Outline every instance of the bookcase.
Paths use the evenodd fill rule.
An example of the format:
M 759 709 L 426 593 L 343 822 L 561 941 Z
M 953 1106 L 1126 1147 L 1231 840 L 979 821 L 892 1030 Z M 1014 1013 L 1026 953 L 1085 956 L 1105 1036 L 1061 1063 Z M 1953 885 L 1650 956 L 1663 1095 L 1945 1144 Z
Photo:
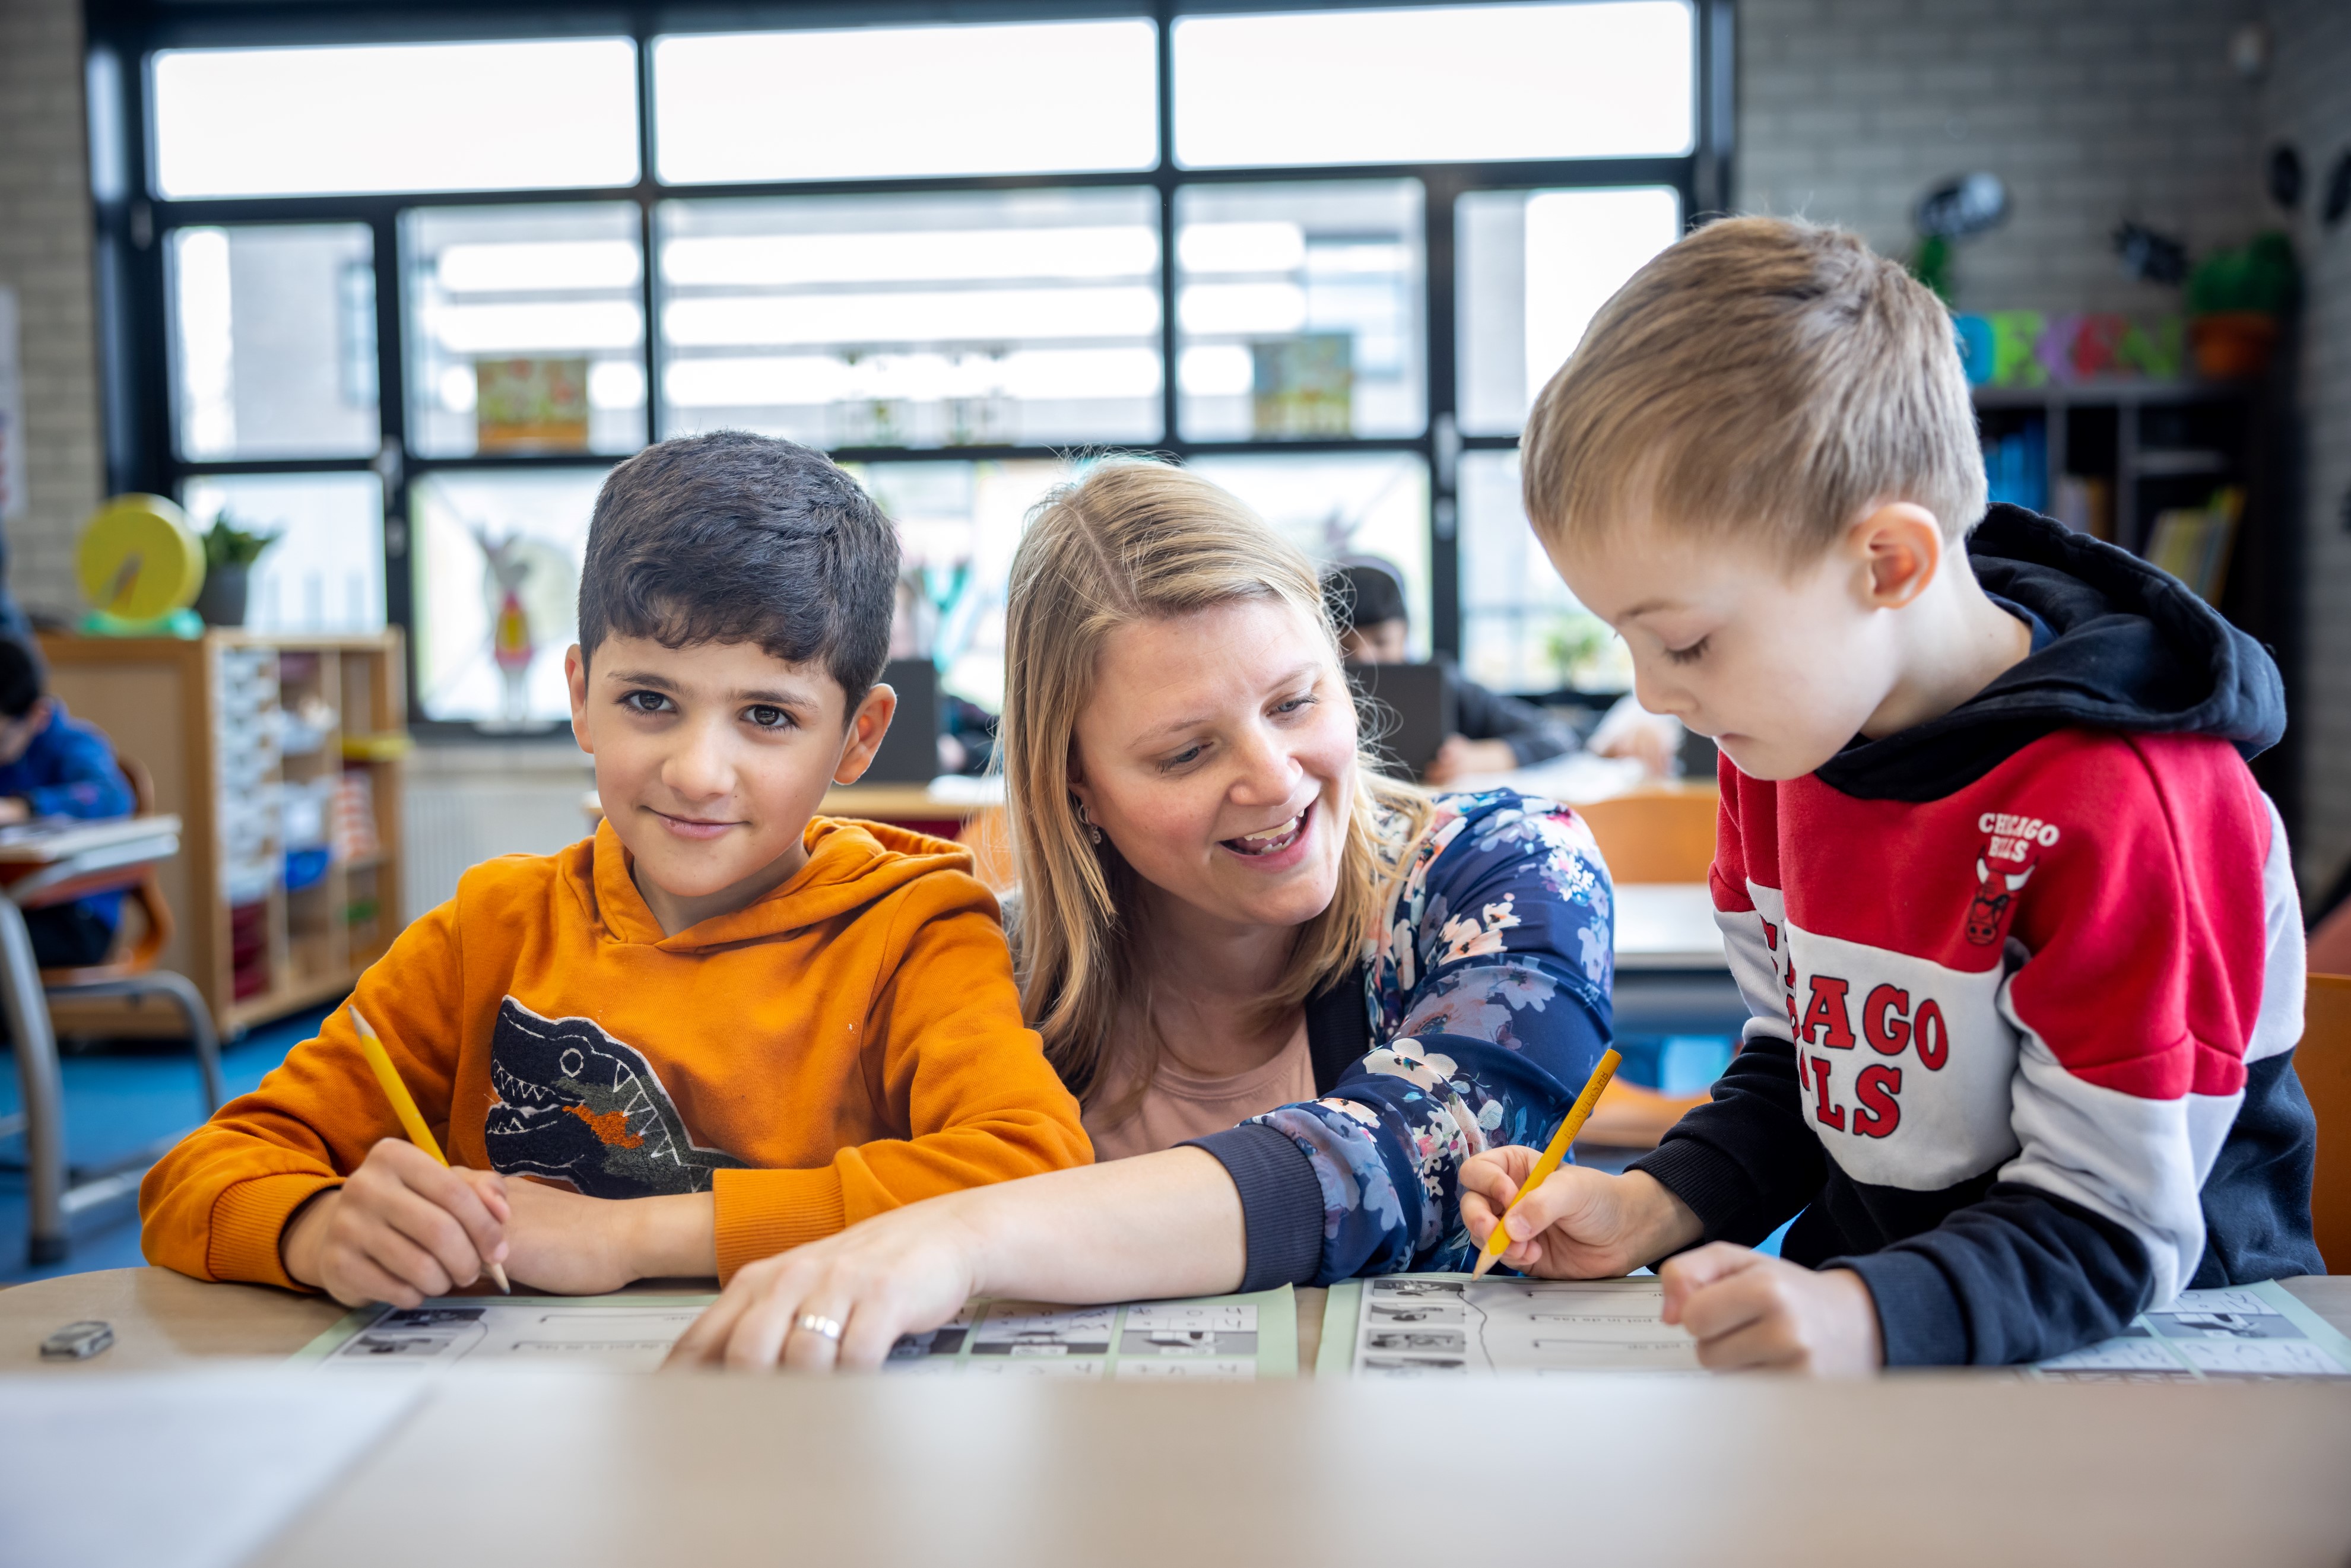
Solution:
M 188 977 L 204 995 L 225 1038 L 295 1009 L 339 999 L 403 927 L 401 844 L 402 777 L 408 747 L 403 648 L 400 632 L 289 637 L 214 630 L 198 639 L 44 636 L 52 689 L 75 716 L 95 724 L 153 775 L 156 809 L 183 818 L 182 853 L 159 873 L 177 928 L 160 963 Z M 60 1030 L 144 1033 L 137 1019 L 85 1020 L 59 1015 Z
M 2223 615 L 2271 650 L 2285 677 L 2291 713 L 2299 683 L 2301 603 L 2299 530 L 2294 522 L 2295 428 L 2283 390 L 2291 379 L 2274 374 L 2262 382 L 2241 383 L 2114 380 L 2018 387 L 1980 386 L 1972 390 L 1989 466 L 1996 476 L 2029 479 L 2039 494 L 1995 496 L 2028 504 L 2143 556 L 2152 555 L 2164 513 L 2204 510 L 2217 492 L 2233 488 L 2242 500 L 2234 524 L 2209 558 L 2210 599 Z M 2298 733 L 2289 725 L 2287 739 L 2254 762 L 2254 772 L 2294 826 L 2299 798 Z M 2022 452 L 2023 465 L 2001 461 Z

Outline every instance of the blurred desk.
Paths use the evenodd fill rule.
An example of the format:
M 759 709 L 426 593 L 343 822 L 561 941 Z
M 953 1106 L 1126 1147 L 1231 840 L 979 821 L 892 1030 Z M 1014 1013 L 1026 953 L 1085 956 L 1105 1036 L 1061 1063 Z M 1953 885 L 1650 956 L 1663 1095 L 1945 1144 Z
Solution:
M 822 810 L 826 815 L 892 822 L 967 821 L 988 811 L 1003 809 L 1006 798 L 1002 778 L 946 776 L 924 784 L 862 784 L 831 787 L 824 797 Z
M 1616 971 L 1724 971 L 1729 967 L 1708 885 L 1702 883 L 1626 883 L 1614 886 L 1614 946 Z
M 1004 807 L 1005 794 L 1002 778 L 945 776 L 927 784 L 862 784 L 830 788 L 820 809 L 828 817 L 880 822 L 960 841 L 974 856 L 973 874 L 1000 895 L 1013 885 L 1009 833 Z M 601 822 L 603 813 L 599 795 L 592 788 L 584 794 L 580 807 L 591 831 Z
M 1413 1447 L 1413 1490 L 1425 1498 L 1538 1495 L 1574 1520 L 1575 1553 L 1600 1561 L 1880 1564 L 1888 1553 L 1922 1562 L 2341 1563 L 2351 1542 L 2351 1492 L 2338 1483 L 2351 1433 L 2351 1388 L 2267 1382 L 2180 1386 L 2038 1385 L 1986 1374 L 1910 1375 L 1839 1384 L 1774 1377 L 1465 1379 L 1449 1385 L 1353 1380 L 1183 1385 L 979 1379 L 661 1376 L 479 1369 L 426 1379 L 421 1406 L 260 1554 L 260 1563 L 413 1564 L 423 1507 L 435 1540 L 465 1542 L 464 1555 L 588 1568 L 678 1561 L 718 1568 L 791 1558 L 873 1564 L 1275 1563 L 1301 1568 L 1459 1555 L 1458 1509 L 1365 1507 L 1364 1478 L 1393 1474 L 1400 1442 Z M 0 1291 L 0 1373 L 89 1378 L 224 1355 L 282 1358 L 340 1315 L 333 1302 L 256 1287 L 205 1285 L 151 1268 L 69 1276 Z M 112 1322 L 118 1343 L 93 1362 L 41 1366 L 35 1347 L 48 1330 L 86 1316 Z M 2337 1325 L 2351 1329 L 2351 1281 L 2298 1279 L 2286 1284 Z M 1823 1453 L 1840 1456 L 1834 1530 L 1823 1530 L 1818 1471 Z M 2199 1451 L 2194 1485 L 2181 1479 L 2181 1433 L 2227 1433 Z M 1420 1442 L 1432 1428 L 1478 1439 Z M 396 1373 L 351 1374 L 354 1388 Z

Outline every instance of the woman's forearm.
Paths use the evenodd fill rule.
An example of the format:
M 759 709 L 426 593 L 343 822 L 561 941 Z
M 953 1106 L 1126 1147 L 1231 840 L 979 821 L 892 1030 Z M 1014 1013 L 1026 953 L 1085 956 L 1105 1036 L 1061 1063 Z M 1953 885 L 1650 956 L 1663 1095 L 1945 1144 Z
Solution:
M 1200 1148 L 1181 1148 L 969 1190 L 952 1200 L 980 1239 L 976 1295 L 1075 1303 L 1145 1300 L 1230 1292 L 1241 1284 L 1247 1263 L 1243 1216 L 1238 1190 L 1219 1162 Z

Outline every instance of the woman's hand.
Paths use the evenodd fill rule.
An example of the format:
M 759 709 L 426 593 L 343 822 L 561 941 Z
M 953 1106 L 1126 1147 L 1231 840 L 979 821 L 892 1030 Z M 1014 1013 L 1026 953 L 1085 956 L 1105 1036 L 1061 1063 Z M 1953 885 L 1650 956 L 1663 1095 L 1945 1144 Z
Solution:
M 674 1347 L 666 1366 L 719 1365 L 755 1370 L 781 1364 L 803 1372 L 878 1368 L 900 1335 L 931 1329 L 950 1320 L 978 1290 L 982 1244 L 979 1233 L 963 1218 L 954 1194 L 870 1218 L 848 1230 L 744 1267 Z M 796 1326 L 804 1314 L 841 1325 L 838 1338 Z
M 1619 1276 L 1699 1239 L 1704 1228 L 1686 1204 L 1645 1172 L 1618 1176 L 1571 1165 L 1560 1167 L 1509 1217 L 1507 1228 L 1513 1240 L 1499 1260 L 1524 1274 L 1547 1278 L 1584 1279 Z M 1514 1145 L 1473 1155 L 1461 1168 L 1459 1186 L 1461 1217 L 1472 1240 L 1482 1247 L 1540 1156 L 1535 1149 Z
M 324 1191 L 297 1210 L 280 1236 L 281 1259 L 289 1276 L 353 1307 L 379 1301 L 405 1309 L 476 1281 L 488 1262 L 503 1261 L 510 1248 L 506 1233 L 510 1189 L 497 1174 L 445 1167 L 427 1153 L 400 1138 L 381 1139 L 342 1186 Z
M 899 1336 L 945 1324 L 974 1296 L 1082 1304 L 1224 1293 L 1238 1290 L 1245 1273 L 1246 1243 L 1238 1193 L 1221 1164 L 1201 1148 L 1186 1147 L 960 1191 L 872 1217 L 839 1234 L 745 1267 L 674 1348 L 668 1366 L 707 1364 L 764 1369 L 778 1364 L 810 1371 L 879 1367 Z M 803 1314 L 842 1326 L 839 1338 L 796 1327 Z

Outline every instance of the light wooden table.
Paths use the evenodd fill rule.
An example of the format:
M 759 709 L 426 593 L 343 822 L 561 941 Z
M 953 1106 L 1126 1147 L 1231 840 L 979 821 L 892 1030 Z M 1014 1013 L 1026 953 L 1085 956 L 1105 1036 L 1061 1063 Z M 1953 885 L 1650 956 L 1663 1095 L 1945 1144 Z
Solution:
M 1040 1381 L 668 1376 L 463 1370 L 433 1380 L 417 1411 L 263 1553 L 262 1563 L 410 1566 L 435 1543 L 463 1542 L 467 1560 L 627 1565 L 848 1562 L 872 1565 L 1256 1563 L 1341 1568 L 1506 1552 L 1534 1561 L 1855 1563 L 2342 1563 L 2351 1552 L 2351 1389 L 2278 1383 L 2163 1386 L 2033 1385 L 1962 1373 L 1836 1385 L 1766 1378 L 1535 1380 L 1144 1386 Z M 257 1287 L 202 1285 L 155 1269 L 68 1276 L 0 1291 L 0 1372 L 28 1369 L 47 1330 L 78 1316 L 109 1318 L 119 1340 L 105 1357 L 54 1375 L 91 1376 L 225 1355 L 283 1357 L 338 1318 L 333 1304 Z M 2351 1278 L 2290 1281 L 2331 1321 L 2351 1329 Z M 1481 1499 L 1529 1499 L 1516 1522 L 1492 1522 Z M 1319 1337 L 1320 1291 L 1300 1300 Z
M 47 1368 L 72 1375 L 100 1368 L 140 1370 L 165 1368 L 199 1359 L 226 1356 L 288 1357 L 339 1320 L 344 1310 L 327 1299 L 259 1286 L 203 1283 L 162 1268 L 95 1270 L 0 1290 L 0 1375 Z M 40 1342 L 57 1326 L 87 1318 L 110 1322 L 117 1336 L 113 1349 L 89 1364 L 43 1363 L 37 1355 Z M 2351 1335 L 2351 1275 L 2295 1278 L 2284 1282 L 2296 1295 L 2339 1330 Z M 1310 1375 L 1320 1343 L 1326 1291 L 1316 1287 L 1297 1290 L 1301 1373 Z M 645 1281 L 632 1289 L 650 1293 L 715 1291 L 715 1281 Z

